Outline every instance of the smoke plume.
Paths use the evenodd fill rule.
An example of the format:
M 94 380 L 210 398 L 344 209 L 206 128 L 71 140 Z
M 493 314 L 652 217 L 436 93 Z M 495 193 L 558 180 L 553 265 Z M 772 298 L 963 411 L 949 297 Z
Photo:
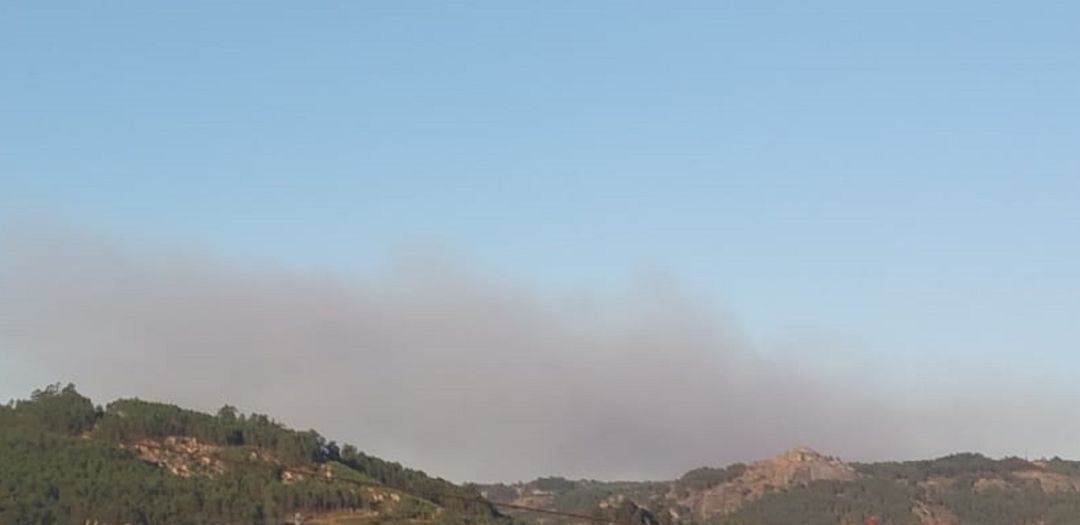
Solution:
M 456 480 L 515 480 L 550 474 L 603 478 L 665 478 L 702 464 L 718 465 L 770 455 L 800 442 L 852 458 L 932 452 L 954 444 L 943 438 L 950 414 L 889 403 L 884 395 L 864 382 L 800 371 L 800 363 L 765 358 L 743 339 L 732 319 L 662 279 L 642 281 L 615 295 L 575 291 L 560 295 L 504 279 L 491 279 L 435 257 L 405 255 L 375 275 L 346 275 L 298 271 L 266 264 L 237 263 L 192 250 L 126 244 L 105 236 L 46 228 L 8 229 L 0 244 L 0 350 L 21 367 L 48 372 L 50 381 L 73 381 L 100 403 L 122 395 L 161 400 L 211 410 L 225 403 L 271 415 L 293 426 L 317 429 L 331 439 Z

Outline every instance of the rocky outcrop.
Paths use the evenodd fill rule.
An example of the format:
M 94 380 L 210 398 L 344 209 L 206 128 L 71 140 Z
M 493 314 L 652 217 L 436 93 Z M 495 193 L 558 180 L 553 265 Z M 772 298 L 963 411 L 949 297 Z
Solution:
M 205 444 L 192 437 L 172 436 L 159 441 L 155 440 L 141 440 L 129 446 L 139 458 L 166 470 L 172 474 L 185 477 L 196 475 L 213 476 L 224 472 L 225 468 L 223 462 L 217 458 L 221 447 Z
M 824 480 L 851 481 L 857 477 L 853 467 L 836 458 L 823 455 L 807 447 L 799 447 L 787 451 L 773 458 L 753 463 L 747 469 L 736 481 L 744 484 L 769 485 L 775 488 L 784 488 L 794 485 L 804 484 L 811 481 Z
M 691 509 L 695 515 L 704 518 L 728 514 L 737 510 L 747 502 L 760 497 L 767 492 L 804 484 L 818 480 L 852 481 L 858 476 L 852 466 L 836 458 L 823 455 L 807 447 L 796 447 L 772 458 L 750 464 L 743 473 L 733 480 L 702 491 L 691 493 L 682 503 Z

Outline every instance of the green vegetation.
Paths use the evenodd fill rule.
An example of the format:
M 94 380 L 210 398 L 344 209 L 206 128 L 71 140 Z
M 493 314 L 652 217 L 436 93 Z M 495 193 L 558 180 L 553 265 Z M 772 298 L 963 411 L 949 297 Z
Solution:
M 582 484 L 588 482 L 581 482 L 571 481 L 561 477 L 542 477 L 536 479 L 533 483 L 536 489 L 552 492 L 567 492 L 573 490 Z
M 994 525 L 1016 524 L 1073 525 L 1080 523 L 1080 496 L 1074 492 L 1046 492 L 1031 483 L 1025 486 L 1005 489 L 994 488 L 978 491 L 964 488 L 949 491 L 943 495 L 942 503 L 952 510 L 962 523 Z
M 1064 460 L 1058 457 L 1055 457 L 1046 462 L 1045 467 L 1048 471 L 1058 474 L 1073 477 L 1080 477 L 1080 461 L 1070 461 Z
M 1072 490 L 1044 490 L 1038 482 L 1015 476 L 1019 472 L 1044 472 L 1069 476 L 1080 475 L 1079 463 L 1056 458 L 1045 463 L 1045 467 L 1019 458 L 991 459 L 979 454 L 963 453 L 925 461 L 893 462 L 854 465 L 861 478 L 853 482 L 817 481 L 807 485 L 770 493 L 752 502 L 730 516 L 717 520 L 718 525 L 774 525 L 797 523 L 810 525 L 866 522 L 867 518 L 875 517 L 881 525 L 919 523 L 913 509 L 918 506 L 933 507 L 954 517 L 959 524 L 996 525 L 1075 525 L 1080 522 L 1080 493 Z M 948 480 L 940 485 L 929 483 L 934 480 Z
M 1016 471 L 1037 469 L 1037 466 L 1025 460 L 1015 457 L 996 460 L 975 453 L 959 453 L 931 460 L 900 462 L 887 462 L 855 465 L 856 470 L 862 475 L 888 479 L 916 482 L 925 481 L 933 477 L 958 478 L 971 481 L 980 478 L 1007 476 Z
M 860 525 L 868 522 L 883 525 L 915 525 L 925 519 L 937 524 L 1012 525 L 1080 525 L 1080 491 L 1069 487 L 1080 487 L 1080 463 L 1056 458 L 1035 463 L 1019 458 L 992 459 L 979 454 L 960 453 L 931 460 L 854 464 L 858 477 L 854 481 L 822 480 L 779 488 L 768 488 L 760 497 L 748 496 L 750 489 L 738 483 L 748 467 L 740 463 L 721 468 L 704 467 L 692 470 L 673 482 L 606 482 L 545 477 L 526 484 L 484 486 L 485 493 L 495 501 L 511 501 L 520 495 L 535 496 L 538 490 L 550 495 L 549 509 L 584 514 L 629 525 Z M 727 490 L 735 497 L 747 496 L 734 513 L 703 516 L 690 508 L 704 493 Z M 514 516 L 528 523 L 548 525 L 581 525 L 583 520 L 515 512 Z M 1046 477 L 1050 485 L 1042 487 L 1039 477 Z
M 341 447 L 312 431 L 295 432 L 263 415 L 246 416 L 227 406 L 213 416 L 168 405 L 131 399 L 117 401 L 100 410 L 71 386 L 54 385 L 33 393 L 30 399 L 0 406 L 0 524 L 130 523 L 135 524 L 277 524 L 298 512 L 307 515 L 338 511 L 367 511 L 386 520 L 423 520 L 449 524 L 484 524 L 504 520 L 477 492 L 365 454 L 348 445 Z M 194 438 L 214 452 L 213 458 L 191 460 L 217 461 L 224 467 L 216 474 L 178 476 L 140 458 L 130 445 L 175 436 Z
M 656 485 L 645 482 L 619 482 L 577 481 L 570 490 L 555 493 L 554 500 L 555 509 L 564 512 L 584 512 L 590 510 L 609 498 L 620 495 L 636 501 L 647 502 L 652 494 L 656 492 Z
M 687 472 L 679 479 L 677 485 L 680 490 L 701 490 L 710 488 L 733 480 L 742 474 L 746 469 L 746 465 L 741 463 L 736 463 L 723 468 L 705 467 L 701 467 Z
M 861 479 L 853 482 L 819 481 L 785 491 L 769 493 L 747 505 L 734 514 L 718 521 L 723 525 L 786 525 L 790 524 L 811 525 L 836 525 L 840 523 L 864 523 L 869 517 L 876 517 L 881 525 L 915 525 L 919 519 L 911 512 L 914 490 L 903 484 L 881 479 Z

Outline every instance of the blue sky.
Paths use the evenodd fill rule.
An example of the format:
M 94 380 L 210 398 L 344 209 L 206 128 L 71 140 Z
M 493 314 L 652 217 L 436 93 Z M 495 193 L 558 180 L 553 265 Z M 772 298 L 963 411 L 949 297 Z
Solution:
M 528 282 L 543 292 L 620 286 L 640 272 L 662 271 L 723 305 L 767 348 L 815 334 L 858 355 L 857 362 L 909 372 L 936 363 L 1032 369 L 1046 377 L 1079 372 L 1080 245 L 1080 7 L 1074 2 L 832 2 L 624 2 L 462 3 L 358 2 L 4 3 L 0 9 L 0 211 L 8 219 L 54 220 L 116 235 L 203 247 L 223 257 L 346 273 L 371 271 L 402 242 L 439 242 L 485 272 Z

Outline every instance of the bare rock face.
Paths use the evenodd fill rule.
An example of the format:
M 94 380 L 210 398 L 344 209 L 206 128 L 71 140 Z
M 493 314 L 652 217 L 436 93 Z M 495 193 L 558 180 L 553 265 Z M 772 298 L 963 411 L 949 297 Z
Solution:
M 856 472 L 852 467 L 836 458 L 825 456 L 807 447 L 797 447 L 770 459 L 753 463 L 742 477 L 751 476 L 770 485 L 774 488 L 785 488 L 789 486 L 805 484 L 811 481 L 822 480 L 850 481 L 856 479 Z
M 174 475 L 185 477 L 194 475 L 213 476 L 224 472 L 224 465 L 217 457 L 221 447 L 201 443 L 193 437 L 173 436 L 158 440 L 143 439 L 133 444 L 129 447 L 143 460 L 166 470 Z
M 796 447 L 772 458 L 755 462 L 749 465 L 743 473 L 733 480 L 702 491 L 691 494 L 684 502 L 699 518 L 705 518 L 732 513 L 748 502 L 758 498 L 767 492 L 805 484 L 819 480 L 852 481 L 858 476 L 850 465 L 836 458 L 823 455 L 807 447 Z

